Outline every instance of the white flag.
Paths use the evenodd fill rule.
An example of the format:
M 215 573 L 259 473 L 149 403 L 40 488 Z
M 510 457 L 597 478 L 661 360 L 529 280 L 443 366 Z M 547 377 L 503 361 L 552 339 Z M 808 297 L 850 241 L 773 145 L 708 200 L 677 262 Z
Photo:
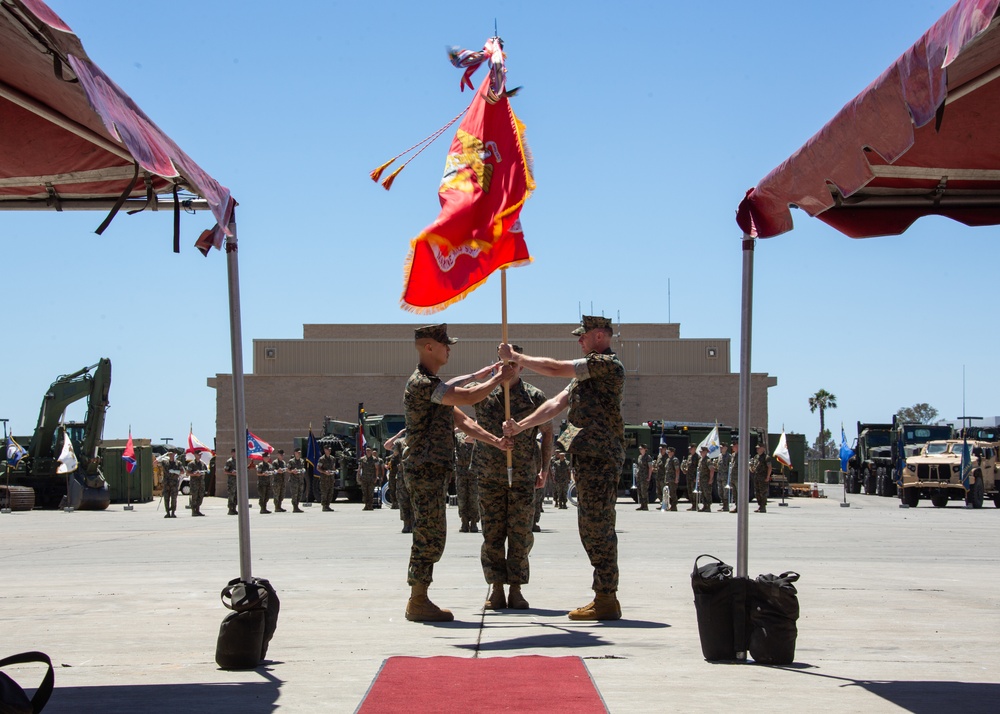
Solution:
M 64 431 L 64 442 L 61 453 L 58 460 L 60 465 L 57 468 L 57 473 L 70 473 L 74 471 L 78 468 L 78 462 L 68 436 Z
M 787 444 L 785 432 L 783 431 L 773 454 L 773 457 L 785 466 L 791 468 L 791 462 L 790 455 Z
M 715 459 L 719 458 L 721 454 L 719 435 L 718 427 L 716 425 L 712 430 L 699 445 L 698 449 L 699 451 L 703 447 L 708 448 L 708 458 Z

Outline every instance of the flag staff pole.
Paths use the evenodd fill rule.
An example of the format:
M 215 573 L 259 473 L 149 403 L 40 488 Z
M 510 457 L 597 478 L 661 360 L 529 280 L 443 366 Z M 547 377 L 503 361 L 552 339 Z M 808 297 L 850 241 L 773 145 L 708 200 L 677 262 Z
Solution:
M 501 276 L 502 327 L 502 342 L 507 345 L 508 339 L 507 298 L 506 267 L 500 268 Z M 504 382 L 505 410 L 505 422 L 510 420 L 511 416 L 510 403 L 510 387 L 508 382 Z M 508 483 L 510 489 L 513 481 L 512 456 L 512 451 L 508 449 L 506 452 L 506 458 Z
M 5 451 L 3 460 L 5 473 L 7 501 L 5 506 L 0 511 L 0 513 L 8 514 L 12 512 L 12 498 L 10 488 L 10 465 L 9 461 L 10 455 L 10 443 L 8 439 L 7 424 L 9 419 L 0 419 L 3 423 L 4 433 L 4 447 Z

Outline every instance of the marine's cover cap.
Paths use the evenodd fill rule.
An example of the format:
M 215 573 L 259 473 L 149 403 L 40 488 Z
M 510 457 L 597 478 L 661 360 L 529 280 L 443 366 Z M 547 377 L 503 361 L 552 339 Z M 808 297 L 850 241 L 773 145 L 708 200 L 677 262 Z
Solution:
M 440 343 L 448 345 L 456 343 L 457 339 L 449 337 L 447 333 L 447 323 L 423 326 L 415 329 L 415 340 L 426 338 L 432 339 Z
M 583 315 L 581 321 L 581 325 L 571 332 L 573 335 L 580 336 L 591 330 L 599 328 L 604 328 L 611 329 L 612 326 L 610 318 L 599 316 L 589 316 Z

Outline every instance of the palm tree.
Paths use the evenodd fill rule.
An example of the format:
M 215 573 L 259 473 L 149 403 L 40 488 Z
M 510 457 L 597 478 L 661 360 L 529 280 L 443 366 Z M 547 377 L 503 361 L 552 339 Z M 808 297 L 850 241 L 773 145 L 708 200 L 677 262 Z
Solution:
M 815 413 L 818 408 L 820 416 L 820 438 L 822 457 L 824 460 L 827 456 L 826 450 L 827 446 L 826 441 L 821 437 L 825 432 L 825 409 L 837 409 L 836 396 L 828 392 L 824 389 L 819 389 L 813 396 L 809 397 L 808 401 L 811 413 Z

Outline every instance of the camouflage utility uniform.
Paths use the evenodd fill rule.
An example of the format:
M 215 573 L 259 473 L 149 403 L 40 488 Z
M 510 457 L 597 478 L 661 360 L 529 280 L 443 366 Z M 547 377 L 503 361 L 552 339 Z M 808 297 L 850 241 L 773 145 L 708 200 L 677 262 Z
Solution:
M 638 502 L 640 510 L 648 510 L 649 497 L 648 497 L 650 474 L 650 468 L 652 464 L 652 459 L 647 450 L 647 453 L 641 454 L 636 462 L 637 468 L 636 482 Z
M 187 463 L 185 467 L 189 477 L 189 506 L 193 516 L 203 516 L 200 510 L 205 494 L 205 467 L 203 463 L 199 458 L 196 458 Z
M 710 512 L 712 501 L 712 485 L 714 466 L 713 460 L 709 458 L 705 455 L 701 455 L 697 468 L 697 473 L 699 496 L 699 501 L 701 505 L 700 510 L 706 512 Z
M 550 474 L 553 480 L 555 496 L 555 508 L 567 509 L 567 497 L 570 478 L 570 463 L 563 455 L 562 459 L 558 454 L 552 457 L 549 468 Z
M 479 506 L 479 496 L 477 472 L 471 468 L 471 461 L 474 448 L 474 441 L 466 438 L 464 434 L 456 434 L 456 488 L 459 516 L 462 522 L 462 532 L 478 532 L 477 525 L 480 519 Z
M 665 487 L 670 493 L 665 497 L 669 502 L 669 510 L 676 512 L 679 495 L 679 482 L 681 467 L 680 460 L 675 456 L 667 458 Z
M 270 513 L 267 507 L 271 494 L 271 478 L 272 466 L 267 460 L 261 460 L 256 464 L 258 497 L 260 509 L 260 513 Z
M 728 485 L 731 487 L 729 491 L 729 500 L 735 513 L 739 502 L 738 497 L 738 462 L 739 460 L 738 451 L 731 454 L 732 457 L 729 465 L 728 476 Z
M 666 484 L 667 463 L 670 459 L 665 451 L 658 455 L 654 463 L 653 472 L 655 483 L 656 494 L 661 500 L 661 504 L 668 504 L 668 499 L 664 494 L 664 488 Z
M 565 390 L 569 393 L 568 427 L 559 439 L 560 444 L 572 457 L 575 471 L 578 497 L 578 521 L 581 540 L 594 569 L 593 590 L 600 595 L 615 593 L 619 587 L 618 544 L 615 528 L 617 489 L 625 456 L 624 427 L 621 411 L 626 370 L 617 356 L 610 348 L 602 352 L 591 352 L 584 357 L 573 361 L 576 376 Z
M 276 513 L 287 511 L 282 507 L 282 503 L 285 496 L 285 492 L 287 468 L 287 462 L 280 456 L 272 460 L 271 464 L 273 469 L 271 480 L 271 492 Z
M 320 484 L 321 504 L 324 511 L 331 510 L 330 504 L 334 497 L 334 476 L 336 469 L 336 460 L 333 455 L 324 453 L 317 461 L 317 468 L 327 472 L 326 474 L 319 473 Z
M 362 495 L 363 510 L 373 510 L 373 501 L 375 484 L 377 478 L 379 461 L 377 457 L 373 455 L 364 455 L 358 462 L 360 472 L 358 480 Z
M 293 512 L 301 512 L 299 505 L 302 499 L 305 489 L 305 461 L 300 457 L 295 456 L 287 461 L 288 481 L 290 485 L 290 496 L 293 507 Z
M 398 470 L 398 474 L 396 480 L 396 488 L 397 500 L 399 504 L 400 515 L 400 519 L 403 523 L 402 533 L 412 533 L 413 517 L 413 512 L 412 503 L 409 490 L 407 486 L 405 457 L 407 453 L 406 441 L 401 439 L 397 441 L 394 447 L 399 449 Z
M 238 497 L 237 492 L 237 484 L 236 461 L 235 457 L 231 457 L 225 463 L 223 470 L 227 478 L 227 502 L 229 515 L 235 515 L 237 512 Z
M 391 509 L 399 509 L 397 493 L 397 483 L 401 457 L 394 447 L 391 453 L 386 456 L 386 475 L 388 486 L 388 497 Z
M 771 464 L 770 456 L 769 458 L 766 453 L 759 453 L 752 457 L 749 464 L 749 469 L 753 480 L 753 484 L 759 512 L 766 512 L 767 497 L 768 489 L 768 471 Z
M 535 489 L 538 468 L 536 437 L 540 428 L 533 427 L 515 436 L 512 457 L 512 485 L 508 485 L 506 452 L 481 444 L 476 445 L 473 467 L 479 476 L 479 492 L 484 542 L 481 549 L 481 561 L 486 583 L 520 585 L 529 583 L 529 556 L 534 540 L 533 534 Z M 484 400 L 475 405 L 476 421 L 488 432 L 501 437 L 505 415 L 504 390 L 500 385 Z M 513 419 L 524 418 L 546 401 L 546 396 L 538 389 L 522 380 L 510 386 L 510 412 Z
M 697 500 L 694 491 L 698 488 L 697 481 L 698 467 L 700 458 L 697 453 L 692 453 L 683 462 L 681 468 L 685 477 L 688 499 L 691 505 L 688 510 L 697 510 Z
M 406 384 L 404 398 L 404 409 L 407 438 L 407 448 L 404 456 L 406 488 L 409 492 L 413 513 L 412 543 L 409 561 L 407 581 L 409 585 L 428 585 L 432 582 L 434 564 L 439 561 L 443 553 L 446 539 L 446 523 L 444 490 L 455 469 L 454 434 L 454 408 L 441 402 L 448 388 L 439 378 L 422 365 L 418 365 Z
M 182 465 L 176 459 L 172 460 L 168 457 L 164 457 L 159 461 L 163 471 L 162 491 L 164 504 L 166 513 L 165 517 L 176 517 L 176 512 L 178 496 L 179 481 Z
M 720 499 L 722 511 L 728 512 L 730 507 L 731 490 L 726 489 L 728 476 L 733 459 L 732 454 L 726 449 L 717 461 L 715 483 Z

